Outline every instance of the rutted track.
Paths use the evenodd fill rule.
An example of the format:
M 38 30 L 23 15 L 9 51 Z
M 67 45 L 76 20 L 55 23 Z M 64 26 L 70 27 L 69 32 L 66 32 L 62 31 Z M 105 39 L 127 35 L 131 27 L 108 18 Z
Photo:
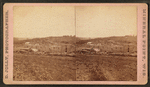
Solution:
M 78 73 L 76 74 L 77 78 L 76 80 L 83 81 L 87 80 L 88 81 L 98 81 L 96 80 L 101 81 L 136 81 L 137 79 L 137 62 L 136 57 L 132 57 L 116 56 L 100 55 L 101 56 L 97 55 L 88 55 L 90 56 L 79 55 L 76 60 L 77 70 Z

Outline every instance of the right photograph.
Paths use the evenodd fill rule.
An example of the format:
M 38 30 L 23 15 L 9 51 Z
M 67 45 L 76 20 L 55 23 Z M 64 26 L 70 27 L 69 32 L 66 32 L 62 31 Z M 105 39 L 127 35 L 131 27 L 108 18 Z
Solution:
M 75 17 L 76 49 L 76 81 L 137 81 L 137 7 L 135 6 L 75 6 Z

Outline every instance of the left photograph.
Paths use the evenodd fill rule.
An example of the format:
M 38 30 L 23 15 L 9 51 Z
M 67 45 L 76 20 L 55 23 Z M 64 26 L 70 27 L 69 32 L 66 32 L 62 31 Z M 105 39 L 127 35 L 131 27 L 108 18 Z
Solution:
M 16 81 L 75 81 L 76 79 L 76 66 L 75 53 L 76 47 L 75 24 L 76 26 L 75 19 L 75 7 L 73 6 L 14 6 L 13 9 L 13 80 Z

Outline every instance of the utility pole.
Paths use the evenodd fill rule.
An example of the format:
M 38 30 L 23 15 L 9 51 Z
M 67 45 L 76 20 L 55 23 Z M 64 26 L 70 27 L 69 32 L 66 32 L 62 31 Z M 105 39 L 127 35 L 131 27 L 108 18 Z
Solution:
M 75 16 L 75 54 L 76 52 L 76 5 L 74 8 L 75 14 L 74 12 Z

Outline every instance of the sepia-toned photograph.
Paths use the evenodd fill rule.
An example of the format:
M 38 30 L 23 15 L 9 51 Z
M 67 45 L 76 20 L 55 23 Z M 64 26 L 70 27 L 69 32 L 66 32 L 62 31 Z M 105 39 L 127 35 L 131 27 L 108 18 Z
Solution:
M 64 84 L 71 85 L 76 84 L 83 85 L 81 84 L 92 85 L 132 85 L 142 85 L 147 84 L 148 80 L 148 49 L 148 5 L 145 3 L 78 3 L 5 3 L 3 7 L 3 74 L 3 84 L 34 84 L 38 85 L 43 84 Z
M 137 79 L 137 10 L 136 6 L 81 6 L 13 6 L 13 24 L 14 22 L 13 31 L 13 59 L 13 80 L 16 81 L 136 81 Z

